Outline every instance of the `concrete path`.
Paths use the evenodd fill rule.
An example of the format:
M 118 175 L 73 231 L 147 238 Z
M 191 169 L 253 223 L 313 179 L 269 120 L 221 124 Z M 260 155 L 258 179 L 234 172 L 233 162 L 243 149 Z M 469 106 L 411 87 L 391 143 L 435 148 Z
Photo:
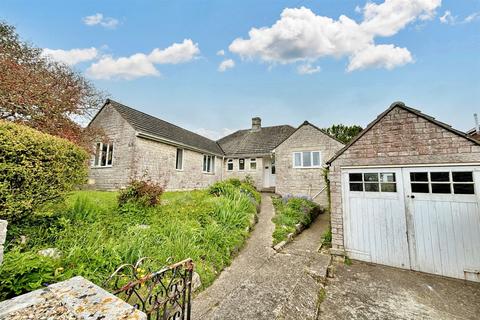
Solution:
M 329 263 L 329 256 L 323 255 L 317 252 L 321 240 L 321 236 L 328 226 L 328 215 L 322 215 L 306 230 L 280 252 L 276 253 L 271 247 L 274 226 L 271 220 L 274 214 L 274 210 L 269 194 L 263 194 L 261 210 L 258 222 L 245 247 L 235 259 L 230 267 L 226 268 L 214 283 L 197 297 L 193 300 L 192 319 L 312 319 L 316 317 L 318 293 L 321 287 L 318 277 L 325 276 L 327 267 Z
M 480 283 L 469 282 L 384 266 L 354 261 L 351 266 L 340 264 L 335 265 L 336 270 L 334 279 L 329 279 L 326 288 L 326 300 L 322 303 L 318 319 L 363 319 L 375 320 L 388 319 L 424 319 L 429 320 L 472 319 L 480 319 Z

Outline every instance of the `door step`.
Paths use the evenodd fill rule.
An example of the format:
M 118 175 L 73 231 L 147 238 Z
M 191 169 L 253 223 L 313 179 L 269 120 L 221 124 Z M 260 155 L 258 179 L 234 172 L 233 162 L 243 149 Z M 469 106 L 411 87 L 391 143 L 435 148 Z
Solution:
M 269 188 L 264 188 L 259 191 L 263 192 L 270 193 L 275 193 L 276 188 L 274 187 L 267 187 Z

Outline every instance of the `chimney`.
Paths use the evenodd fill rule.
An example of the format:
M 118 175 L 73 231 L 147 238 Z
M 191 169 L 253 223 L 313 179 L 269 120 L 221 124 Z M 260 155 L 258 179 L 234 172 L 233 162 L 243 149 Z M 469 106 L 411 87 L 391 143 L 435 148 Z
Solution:
M 260 131 L 261 129 L 261 118 L 259 117 L 255 117 L 253 118 L 252 119 L 252 129 L 250 130 L 255 131 Z
M 475 130 L 476 134 L 480 134 L 480 129 L 478 117 L 477 113 L 474 114 L 475 124 Z

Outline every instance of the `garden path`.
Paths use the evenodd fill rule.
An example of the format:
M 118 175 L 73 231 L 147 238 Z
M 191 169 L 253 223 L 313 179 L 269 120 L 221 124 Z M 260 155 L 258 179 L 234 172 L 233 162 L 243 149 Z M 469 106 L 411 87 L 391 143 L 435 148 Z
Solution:
M 197 320 L 218 319 L 315 319 L 317 308 L 317 297 L 322 285 L 318 280 L 326 275 L 326 269 L 330 261 L 330 257 L 317 252 L 323 232 L 328 228 L 328 218 L 326 214 L 319 216 L 313 224 L 280 252 L 276 253 L 272 248 L 272 234 L 274 230 L 274 225 L 271 220 L 274 215 L 274 208 L 269 194 L 262 194 L 262 202 L 259 220 L 245 246 L 229 267 L 224 270 L 216 281 L 193 300 L 192 313 L 192 318 Z

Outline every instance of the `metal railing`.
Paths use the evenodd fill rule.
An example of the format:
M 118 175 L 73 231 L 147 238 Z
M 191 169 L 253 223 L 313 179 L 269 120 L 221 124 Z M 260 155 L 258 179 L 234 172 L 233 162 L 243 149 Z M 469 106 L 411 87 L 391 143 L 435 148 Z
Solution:
M 155 272 L 151 272 L 147 263 L 153 259 L 147 258 L 142 258 L 135 264 L 125 264 L 119 267 L 105 282 L 105 286 L 113 291 L 112 293 L 130 304 L 147 315 L 147 319 L 182 320 L 190 320 L 191 308 L 191 302 L 192 280 L 194 265 L 192 260 L 188 259 L 175 263 Z

